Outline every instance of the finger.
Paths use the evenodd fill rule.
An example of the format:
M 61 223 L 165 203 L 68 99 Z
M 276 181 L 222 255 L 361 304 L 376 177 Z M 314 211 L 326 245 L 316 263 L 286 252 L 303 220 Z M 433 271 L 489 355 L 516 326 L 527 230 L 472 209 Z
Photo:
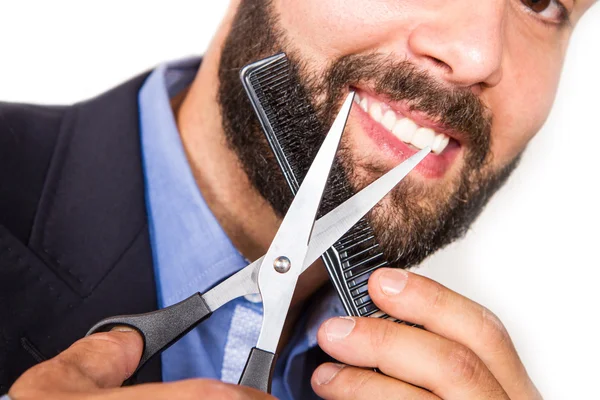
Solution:
M 11 388 L 10 394 L 16 398 L 25 398 L 32 392 L 40 393 L 45 391 L 60 392 L 84 392 L 102 388 L 117 387 L 134 372 L 141 357 L 143 346 L 143 340 L 137 332 L 127 328 L 119 328 L 110 332 L 94 334 L 78 341 L 59 355 L 28 370 Z
M 311 381 L 313 389 L 318 396 L 328 400 L 357 400 L 362 399 L 375 400 L 379 399 L 394 400 L 412 399 L 417 400 L 439 400 L 439 397 L 425 390 L 369 370 L 339 364 L 327 363 L 318 367 L 313 374 Z
M 525 393 L 531 397 L 539 396 L 522 363 L 507 331 L 499 319 L 486 308 L 428 278 L 399 269 L 382 269 L 374 272 L 369 281 L 369 293 L 374 301 L 383 311 L 396 318 L 424 326 L 428 330 L 470 348 L 486 365 L 512 398 Z
M 327 320 L 319 330 L 317 336 L 320 347 L 334 358 L 344 363 L 360 367 L 377 367 L 386 375 L 419 387 L 426 388 L 442 398 L 477 399 L 486 398 L 507 398 L 500 385 L 480 359 L 466 347 L 427 331 L 381 319 L 340 317 Z
M 99 391 L 85 400 L 170 400 L 174 399 L 183 400 L 213 399 L 228 400 L 275 400 L 273 396 L 255 389 L 243 386 L 224 383 L 218 380 L 206 379 L 193 379 L 169 383 L 156 383 L 139 385 L 123 388 Z

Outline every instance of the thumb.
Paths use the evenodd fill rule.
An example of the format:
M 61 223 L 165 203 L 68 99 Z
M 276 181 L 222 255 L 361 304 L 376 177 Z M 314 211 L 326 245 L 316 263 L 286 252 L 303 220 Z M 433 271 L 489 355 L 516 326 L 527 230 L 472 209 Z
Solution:
M 41 391 L 58 392 L 73 392 L 92 391 L 103 388 L 119 387 L 127 378 L 131 376 L 137 367 L 143 350 L 143 341 L 141 337 L 136 331 L 126 327 L 117 327 L 109 332 L 93 334 L 76 342 L 66 350 L 54 358 L 38 365 L 27 371 L 13 386 L 10 392 L 15 398 L 19 398 L 18 392 L 24 391 L 29 393 Z

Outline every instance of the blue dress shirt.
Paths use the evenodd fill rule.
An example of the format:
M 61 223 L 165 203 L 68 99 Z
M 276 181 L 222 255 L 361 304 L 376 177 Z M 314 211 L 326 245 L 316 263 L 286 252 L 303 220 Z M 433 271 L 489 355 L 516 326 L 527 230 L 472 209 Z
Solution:
M 247 260 L 235 249 L 206 204 L 197 186 L 187 161 L 169 100 L 191 83 L 199 67 L 200 59 L 195 58 L 161 65 L 152 72 L 139 92 L 140 127 L 146 189 L 146 200 L 159 306 L 166 307 L 182 300 L 199 291 L 203 292 L 248 264 Z M 260 298 L 238 298 L 213 313 L 212 317 L 190 332 L 162 354 L 163 381 L 172 381 L 196 377 L 216 378 L 227 382 L 237 383 L 251 348 L 256 344 L 262 317 Z M 294 335 L 278 359 L 273 380 L 273 395 L 281 399 L 306 399 L 317 398 L 311 388 L 309 379 L 312 373 L 309 351 L 316 346 L 316 332 L 320 324 L 329 317 L 343 314 L 343 308 L 337 296 L 332 291 L 308 307 L 308 312 L 300 319 Z

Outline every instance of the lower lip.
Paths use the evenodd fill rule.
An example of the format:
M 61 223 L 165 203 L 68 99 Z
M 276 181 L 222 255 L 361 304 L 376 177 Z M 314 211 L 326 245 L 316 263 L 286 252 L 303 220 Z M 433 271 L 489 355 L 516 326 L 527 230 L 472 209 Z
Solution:
M 381 125 L 373 120 L 366 112 L 355 103 L 353 108 L 361 126 L 369 138 L 376 144 L 380 151 L 386 155 L 396 165 L 411 157 L 419 151 L 400 140 Z M 460 151 L 461 147 L 455 140 L 450 140 L 450 142 L 444 151 L 439 155 L 431 153 L 414 169 L 426 178 L 442 178 L 450 168 Z

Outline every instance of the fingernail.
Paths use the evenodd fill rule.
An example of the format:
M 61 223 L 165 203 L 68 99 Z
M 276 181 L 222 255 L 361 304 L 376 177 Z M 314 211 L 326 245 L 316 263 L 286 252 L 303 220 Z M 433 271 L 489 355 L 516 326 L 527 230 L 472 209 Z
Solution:
M 338 317 L 330 320 L 326 322 L 325 328 L 326 336 L 329 341 L 336 341 L 341 340 L 348 336 L 351 333 L 355 326 L 355 320 L 350 317 Z
M 111 331 L 126 332 L 130 332 L 134 331 L 134 329 L 130 327 L 126 326 L 116 326 L 111 329 Z
M 328 363 L 321 366 L 319 368 L 316 375 L 316 380 L 319 385 L 325 385 L 331 382 L 335 377 L 346 365 L 332 363 Z
M 382 273 L 379 277 L 379 282 L 382 292 L 387 295 L 390 296 L 396 295 L 402 292 L 406 285 L 408 277 L 408 273 L 401 269 L 388 269 Z

